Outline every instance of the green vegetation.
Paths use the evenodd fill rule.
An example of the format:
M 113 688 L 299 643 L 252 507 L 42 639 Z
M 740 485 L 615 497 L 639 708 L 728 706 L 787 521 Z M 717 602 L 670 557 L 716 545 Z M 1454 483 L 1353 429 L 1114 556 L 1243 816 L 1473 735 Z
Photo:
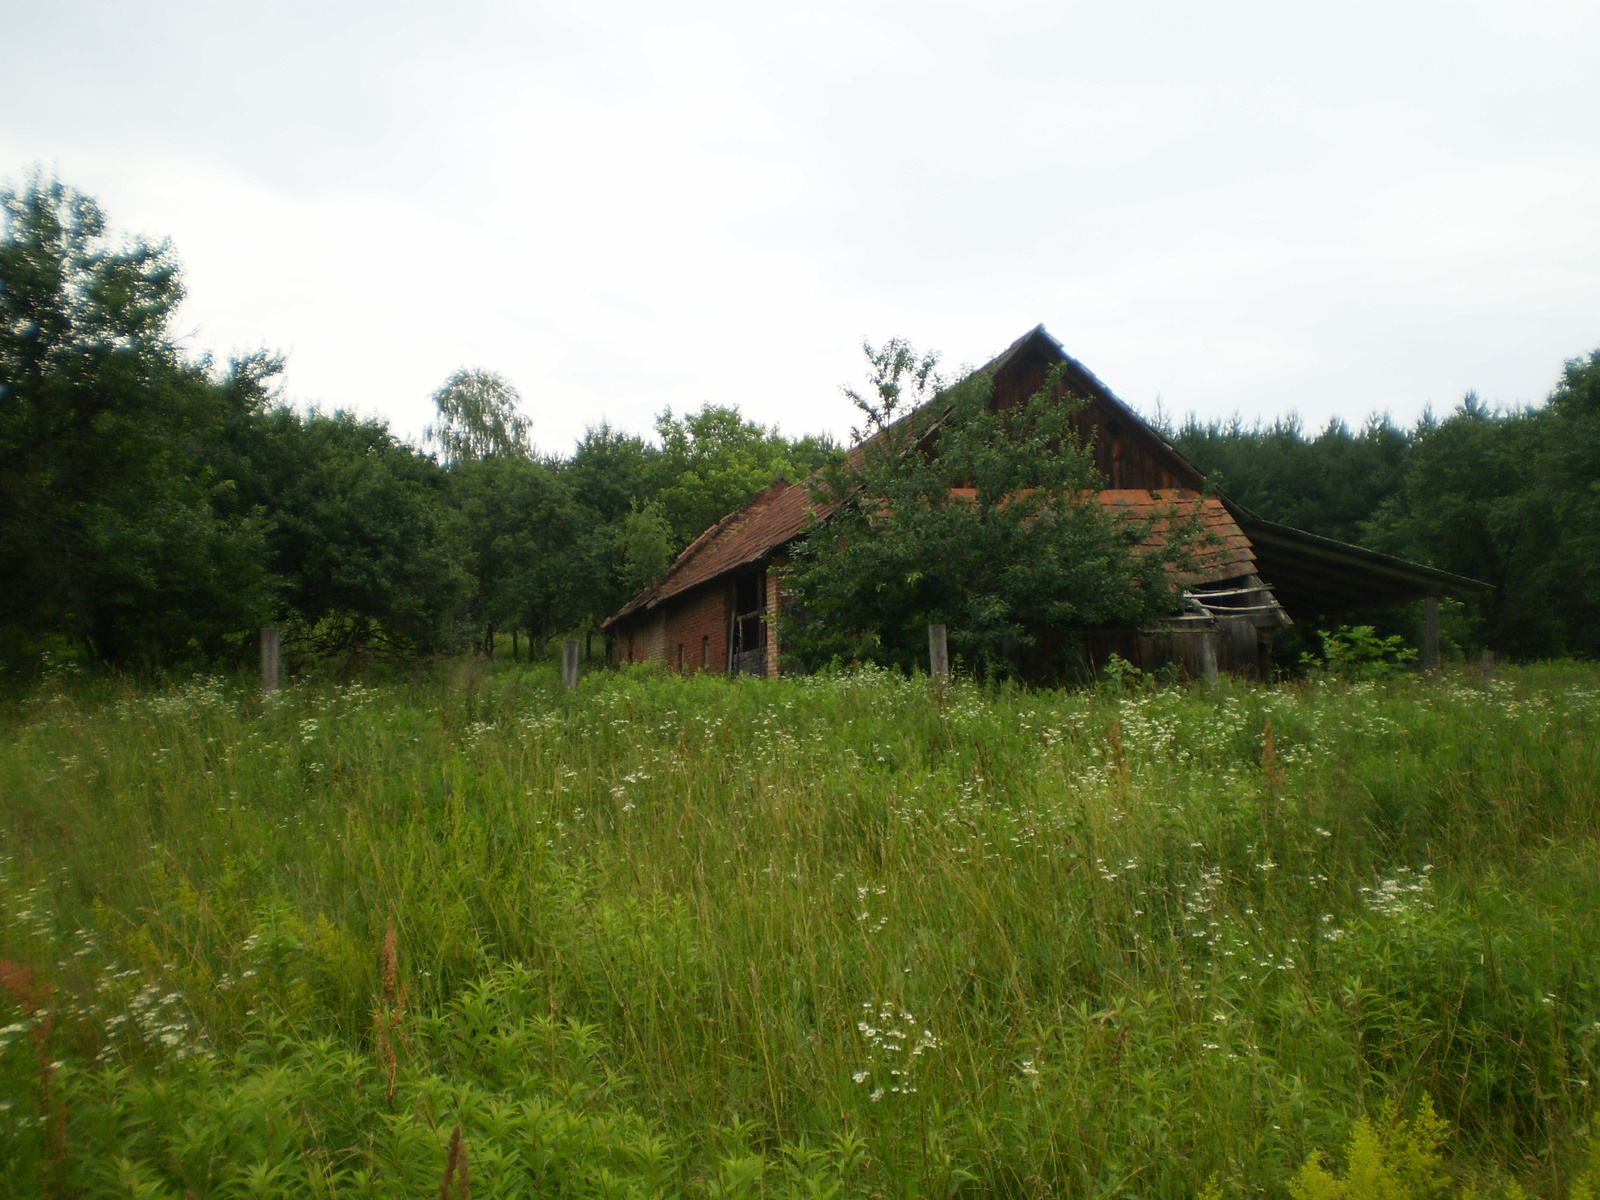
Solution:
M 36 182 L 21 194 L 0 191 L 0 433 L 0 669 L 30 657 L 53 635 L 105 662 L 146 662 L 221 655 L 255 619 L 266 600 L 260 522 L 227 509 L 226 488 L 210 467 L 208 447 L 224 438 L 249 400 L 249 371 L 215 376 L 180 356 L 168 323 L 183 293 L 171 248 L 163 244 L 115 245 L 107 239 L 105 218 L 92 201 L 55 183 Z
M 465 661 L 407 681 L 343 686 L 303 683 L 270 700 L 216 679 L 145 692 L 96 676 L 51 682 L 9 710 L 0 738 L 0 1193 L 175 1198 L 437 1195 L 447 1164 L 476 1196 L 917 1196 L 967 1194 L 1151 1197 L 1349 1195 L 1348 1180 L 1399 1180 L 1381 1195 L 1579 1196 L 1600 1060 L 1600 671 L 1587 667 L 1504 668 L 1491 688 L 1407 677 L 1206 692 L 1148 687 L 1038 693 L 869 672 L 782 682 L 602 672 L 563 694 L 551 671 Z
M 1164 616 L 1175 608 L 1174 569 L 1187 563 L 1202 531 L 1173 512 L 1159 550 L 1148 547 L 1150 523 L 1117 519 L 1099 504 L 1100 475 L 1073 426 L 1074 408 L 1059 399 L 1054 373 L 1026 403 L 998 411 L 991 403 L 991 379 L 976 374 L 946 389 L 933 374 L 934 360 L 897 341 L 879 350 L 865 347 L 877 380 L 876 398 L 853 397 L 873 432 L 855 453 L 820 472 L 815 491 L 833 512 L 798 544 L 786 584 L 799 603 L 784 628 L 786 652 L 806 670 L 834 662 L 874 663 L 908 670 L 925 659 L 927 625 L 947 624 L 951 648 L 971 673 L 986 678 L 1061 679 L 1079 665 L 1051 636 L 1062 630 L 1116 624 L 1134 625 Z M 905 414 L 902 406 L 934 399 L 939 399 Z
M 185 358 L 171 329 L 182 281 L 168 245 L 115 241 L 89 199 L 40 178 L 0 196 L 0 760 L 0 1193 L 62 1197 L 719 1197 L 1056 1196 L 1593 1199 L 1600 1180 L 1593 1097 L 1600 1058 L 1600 669 L 1505 666 L 1493 686 L 1415 678 L 1402 613 L 1279 645 L 1299 684 L 1183 691 L 1115 658 L 1096 692 L 1036 692 L 876 669 L 778 682 L 607 672 L 560 692 L 550 666 L 495 663 L 495 648 L 586 630 L 664 572 L 685 543 L 782 473 L 850 502 L 797 559 L 797 658 L 912 666 L 929 620 L 991 681 L 1028 655 L 1031 628 L 1139 618 L 1163 607 L 1166 574 L 1083 496 L 1097 482 L 1052 404 L 990 413 L 977 382 L 946 391 L 937 432 L 898 418 L 940 390 L 935 359 L 898 340 L 871 351 L 872 391 L 853 397 L 882 439 L 845 464 L 825 438 L 788 439 L 724 406 L 657 418 L 654 441 L 598 425 L 565 458 L 539 455 L 511 384 L 488 370 L 458 371 L 438 391 L 428 453 L 373 421 L 288 407 L 270 354 L 218 365 Z M 1447 641 L 1516 657 L 1600 653 L 1600 353 L 1573 361 L 1547 406 L 1492 413 L 1476 402 L 1412 429 L 1186 426 L 1176 443 L 1261 514 L 1494 582 L 1481 604 L 1446 608 Z M 287 627 L 294 686 L 272 698 L 218 676 L 153 689 L 130 676 L 241 664 L 267 621 Z M 348 683 L 373 654 L 389 654 L 389 682 Z M 938 462 L 905 449 L 938 436 Z
M 0 675 L 36 676 L 50 660 L 146 671 L 248 662 L 262 624 L 283 625 L 293 670 L 324 659 L 427 654 L 495 646 L 497 634 L 525 635 L 536 650 L 555 634 L 590 629 L 665 570 L 682 546 L 782 474 L 803 479 L 834 453 L 826 438 L 789 439 L 723 405 L 657 418 L 658 445 L 599 425 L 566 458 L 535 454 L 514 387 L 492 371 L 458 370 L 433 395 L 438 418 L 426 433 L 433 454 L 397 439 L 383 421 L 291 408 L 276 389 L 282 361 L 262 353 L 220 367 L 183 356 L 174 327 L 182 276 L 170 245 L 115 239 L 95 202 L 59 183 L 38 178 L 0 194 L 0 573 Z
M 1168 433 L 1174 443 L 1232 497 L 1270 519 L 1413 559 L 1493 584 L 1493 590 L 1453 612 L 1447 639 L 1471 654 L 1484 647 L 1524 660 L 1563 655 L 1600 656 L 1600 492 L 1600 350 L 1568 362 L 1548 404 L 1492 410 L 1471 393 L 1443 420 L 1427 415 L 1410 431 L 1375 416 L 1357 433 L 1336 419 L 1316 436 L 1307 436 L 1293 418 L 1249 428 L 1237 421 L 1205 425 L 1193 421 Z M 1378 618 L 1386 633 L 1414 634 L 1415 613 L 1395 611 Z M 1299 648 L 1289 639 L 1282 644 L 1290 666 Z

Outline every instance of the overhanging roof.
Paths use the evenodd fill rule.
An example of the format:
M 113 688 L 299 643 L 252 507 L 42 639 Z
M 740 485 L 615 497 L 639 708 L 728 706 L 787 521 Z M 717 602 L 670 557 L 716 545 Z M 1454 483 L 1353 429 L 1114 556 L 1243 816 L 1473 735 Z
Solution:
M 1254 548 L 1259 574 L 1291 616 L 1379 607 L 1446 595 L 1470 595 L 1490 588 L 1483 582 L 1266 520 L 1224 496 L 1224 501 Z

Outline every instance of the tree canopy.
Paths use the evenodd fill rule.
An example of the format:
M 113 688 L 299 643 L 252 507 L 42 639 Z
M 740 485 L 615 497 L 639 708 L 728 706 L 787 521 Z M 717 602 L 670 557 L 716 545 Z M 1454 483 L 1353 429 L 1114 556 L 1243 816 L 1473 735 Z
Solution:
M 661 452 L 653 457 L 650 475 L 652 495 L 679 546 L 687 543 L 778 478 L 804 479 L 833 456 L 835 448 L 827 438 L 806 438 L 790 442 L 775 429 L 743 418 L 736 408 L 707 404 L 696 412 L 677 417 L 670 409 L 662 411 L 655 424 Z
M 483 369 L 463 368 L 452 374 L 433 396 L 438 418 L 425 432 L 425 439 L 438 449 L 441 461 L 448 465 L 505 456 L 526 456 L 530 451 L 529 433 L 532 425 L 520 409 L 521 397 L 509 381 L 497 373 Z
M 59 183 L 36 177 L 17 189 L 0 191 L 5 228 L 0 240 L 0 574 L 0 658 L 11 664 L 32 661 L 63 639 L 84 646 L 94 658 L 110 663 L 137 664 L 214 656 L 268 609 L 270 592 L 262 558 L 263 527 L 251 514 L 225 512 L 215 501 L 233 485 L 208 467 L 204 451 L 249 400 L 235 384 L 180 356 L 169 326 L 184 292 L 170 246 L 135 240 L 119 244 L 107 236 L 105 216 L 92 200 Z
M 1061 675 L 1068 663 L 1051 659 L 1045 631 L 1140 620 L 1171 610 L 1173 591 L 1170 569 L 1180 565 L 1192 541 L 1178 522 L 1164 552 L 1140 552 L 1147 528 L 1111 517 L 1097 501 L 1101 483 L 1089 449 L 1081 444 L 1071 423 L 1075 405 L 1061 396 L 1055 375 L 1025 403 L 1011 410 L 992 407 L 990 379 L 977 374 L 927 400 L 936 383 L 933 359 L 896 340 L 879 352 L 868 346 L 871 390 L 851 394 L 866 418 L 854 454 L 827 467 L 816 480 L 815 499 L 827 516 L 814 525 L 797 550 L 787 584 L 798 603 L 785 628 L 785 651 L 809 667 L 832 660 L 869 661 L 906 667 L 925 660 L 927 624 L 946 624 L 952 653 L 983 675 Z M 922 404 L 906 412 L 907 393 Z

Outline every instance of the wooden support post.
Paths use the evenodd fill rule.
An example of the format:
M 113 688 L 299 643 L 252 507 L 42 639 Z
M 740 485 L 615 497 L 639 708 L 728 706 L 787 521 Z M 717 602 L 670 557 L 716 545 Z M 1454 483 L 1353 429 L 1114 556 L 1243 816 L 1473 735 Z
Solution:
M 1486 689 L 1492 684 L 1495 661 L 1495 656 L 1492 650 L 1487 648 L 1482 651 L 1481 660 L 1481 676 L 1483 685 Z
M 279 691 L 280 681 L 281 630 L 275 627 L 263 627 L 260 634 L 260 649 L 262 690 L 269 693 Z
M 1216 653 L 1216 636 L 1214 631 L 1203 629 L 1198 632 L 1199 642 L 1199 654 L 1202 680 L 1207 690 L 1214 691 L 1219 688 L 1219 677 Z
M 1440 669 L 1439 622 L 1439 603 L 1437 597 L 1428 597 L 1425 601 L 1422 658 L 1422 668 L 1425 674 L 1436 675 Z
M 580 643 L 578 639 L 570 638 L 564 641 L 562 667 L 562 684 L 568 691 L 574 691 L 578 688 L 580 653 Z
M 929 624 L 928 631 L 930 666 L 930 673 L 936 684 L 943 686 L 950 682 L 950 670 L 947 640 L 947 627 L 943 624 Z

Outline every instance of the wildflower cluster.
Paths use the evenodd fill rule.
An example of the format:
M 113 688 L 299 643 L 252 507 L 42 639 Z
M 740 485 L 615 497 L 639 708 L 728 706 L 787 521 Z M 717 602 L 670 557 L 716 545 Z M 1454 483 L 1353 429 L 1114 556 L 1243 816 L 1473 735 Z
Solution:
M 147 982 L 128 1000 L 125 1010 L 109 1015 L 105 1021 L 106 1044 L 99 1053 L 99 1062 L 110 1062 L 116 1057 L 115 1045 L 119 1042 L 141 1044 L 178 1060 L 207 1056 L 207 1049 L 181 994 L 178 990 L 165 990 L 160 982 Z M 134 972 L 121 972 L 117 978 L 129 975 Z
M 876 1003 L 869 1001 L 861 1004 L 863 1014 L 857 1023 L 857 1030 L 863 1039 L 869 1058 L 868 1064 L 851 1074 L 857 1085 L 872 1085 L 868 1098 L 876 1104 L 887 1094 L 909 1095 L 916 1093 L 915 1070 L 919 1059 L 929 1051 L 938 1049 L 941 1043 L 929 1028 L 919 1028 L 912 1013 L 891 1003 Z
M 137 716 L 143 713 L 158 717 L 186 717 L 205 713 L 226 714 L 235 711 L 235 701 L 228 694 L 225 682 L 221 677 L 197 674 L 189 681 L 165 693 L 139 697 L 127 697 L 117 704 L 118 715 L 127 718 Z
M 1419 870 L 1403 867 L 1396 869 L 1392 875 L 1383 879 L 1375 886 L 1361 886 L 1359 890 L 1371 911 L 1405 923 L 1422 912 L 1433 909 L 1431 877 L 1432 864 L 1426 864 Z
M 1198 879 L 1184 899 L 1182 917 L 1190 937 L 1197 939 L 1204 939 L 1214 948 L 1220 941 L 1220 923 L 1214 914 L 1217 893 L 1223 882 L 1223 876 L 1220 866 L 1202 868 Z
M 855 920 L 863 925 L 869 934 L 881 932 L 887 924 L 889 919 L 886 913 L 879 916 L 874 923 L 873 915 L 867 905 L 871 904 L 869 897 L 884 897 L 887 893 L 887 888 L 880 885 L 859 885 L 856 890 L 856 899 L 861 908 L 855 915 Z

